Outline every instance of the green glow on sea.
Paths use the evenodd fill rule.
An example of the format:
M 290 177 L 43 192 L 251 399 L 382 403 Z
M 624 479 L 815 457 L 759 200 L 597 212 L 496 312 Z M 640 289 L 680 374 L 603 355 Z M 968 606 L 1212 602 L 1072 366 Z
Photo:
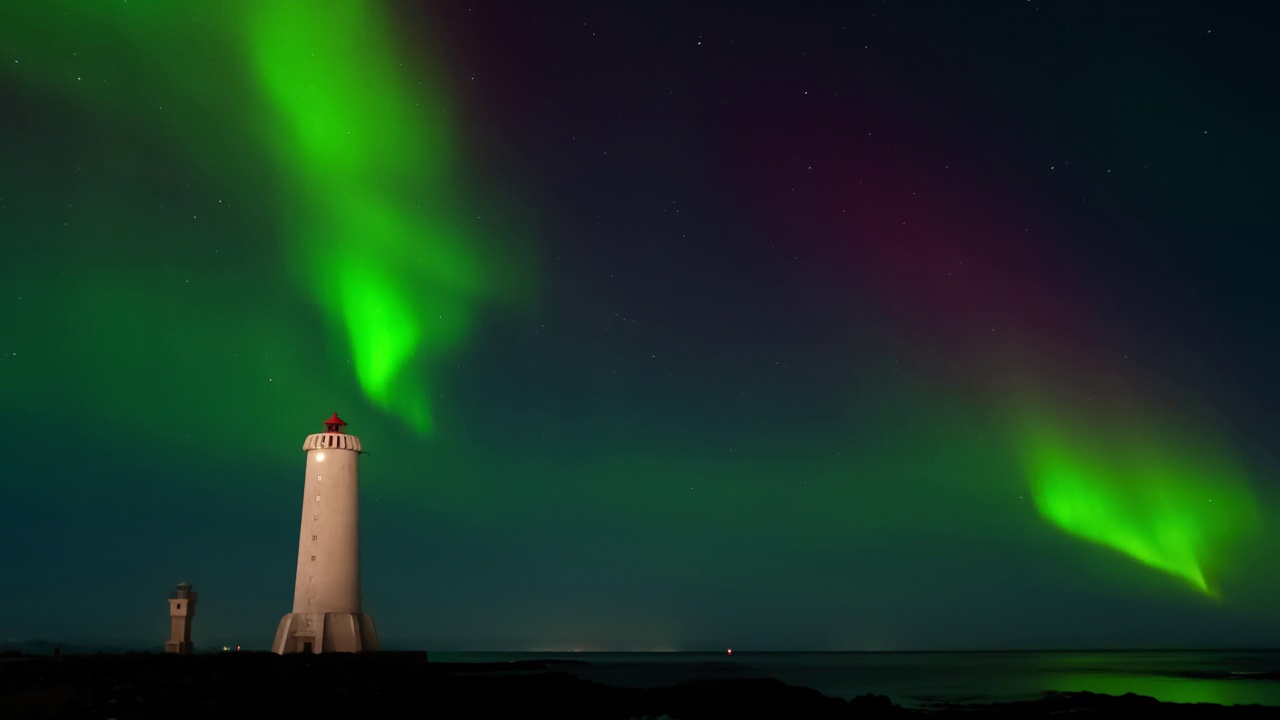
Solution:
M 1150 430 L 1155 425 L 1115 420 L 1103 426 L 1068 423 L 1056 417 L 1044 416 L 1026 424 L 1026 468 L 1036 506 L 1041 515 L 1071 535 L 1114 549 L 1146 565 L 1182 579 L 1201 592 L 1217 597 L 1212 573 L 1233 542 L 1257 527 L 1257 513 L 1246 475 L 1224 448 L 1168 430 Z

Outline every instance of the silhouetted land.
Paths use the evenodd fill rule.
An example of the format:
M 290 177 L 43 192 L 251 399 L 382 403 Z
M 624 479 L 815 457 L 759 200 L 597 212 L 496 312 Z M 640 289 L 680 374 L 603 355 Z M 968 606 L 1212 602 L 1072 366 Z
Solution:
M 918 717 L 943 720 L 994 717 L 1016 720 L 1027 718 L 1280 718 L 1280 708 L 1254 706 L 1178 705 L 1134 695 L 1115 697 L 1085 693 L 1051 693 L 1038 701 L 946 706 L 926 711 L 900 708 L 882 696 L 863 696 L 847 701 L 768 678 L 698 682 L 653 689 L 611 687 L 576 678 L 561 670 L 564 663 L 538 661 L 483 664 L 428 663 L 426 653 L 390 653 L 276 656 L 268 653 L 226 653 L 185 657 L 149 654 L 64 656 L 59 658 L 9 658 L 0 663 L 0 718 L 30 718 L 290 717 L 505 718 L 610 719 L 671 717 L 680 720 L 744 720 L 771 718 L 862 719 Z

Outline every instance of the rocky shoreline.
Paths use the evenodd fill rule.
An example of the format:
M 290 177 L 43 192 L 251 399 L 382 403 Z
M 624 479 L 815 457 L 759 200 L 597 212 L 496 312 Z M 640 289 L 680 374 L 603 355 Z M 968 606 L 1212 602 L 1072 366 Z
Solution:
M 1135 695 L 1117 697 L 1087 693 L 1049 693 L 1037 701 L 948 705 L 923 710 L 899 707 L 883 696 L 865 695 L 848 701 L 769 678 L 702 681 L 661 688 L 618 688 L 579 679 L 564 671 L 561 663 L 535 661 L 514 663 L 458 664 L 429 662 L 426 653 L 387 653 L 277 656 L 269 653 L 226 653 L 191 656 L 136 654 L 14 658 L 0 663 L 0 718 L 218 718 L 245 715 L 325 717 L 522 718 L 592 719 L 673 718 L 680 720 L 723 720 L 779 718 L 847 719 L 906 718 L 1003 718 L 1011 720 L 1038 718 L 1280 718 L 1280 708 L 1256 706 L 1182 705 Z

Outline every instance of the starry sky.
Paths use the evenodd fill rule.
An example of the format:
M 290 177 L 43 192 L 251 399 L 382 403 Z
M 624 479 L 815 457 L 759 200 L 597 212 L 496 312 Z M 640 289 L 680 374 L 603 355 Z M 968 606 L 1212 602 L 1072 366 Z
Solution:
M 200 591 L 195 644 L 265 648 L 292 599 L 305 438 L 336 410 L 369 451 L 361 460 L 364 605 L 389 648 L 553 650 L 839 650 L 1274 646 L 1280 642 L 1279 456 L 1273 438 L 1280 388 L 1275 286 L 1280 55 L 1255 8 L 1201 3 L 1014 0 L 828 3 L 329 1 L 321 13 L 308 3 L 43 0 L 0 6 L 0 383 L 8 458 L 0 475 L 0 638 L 157 647 L 167 634 L 167 592 L 181 580 Z

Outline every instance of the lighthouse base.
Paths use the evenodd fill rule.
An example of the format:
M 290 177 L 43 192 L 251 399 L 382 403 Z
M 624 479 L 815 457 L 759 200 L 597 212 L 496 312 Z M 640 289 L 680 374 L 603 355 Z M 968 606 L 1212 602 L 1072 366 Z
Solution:
M 379 645 L 375 626 L 371 617 L 362 613 L 294 613 L 286 614 L 280 622 L 271 650 L 278 654 L 301 653 L 344 652 L 353 653 L 379 650 Z

